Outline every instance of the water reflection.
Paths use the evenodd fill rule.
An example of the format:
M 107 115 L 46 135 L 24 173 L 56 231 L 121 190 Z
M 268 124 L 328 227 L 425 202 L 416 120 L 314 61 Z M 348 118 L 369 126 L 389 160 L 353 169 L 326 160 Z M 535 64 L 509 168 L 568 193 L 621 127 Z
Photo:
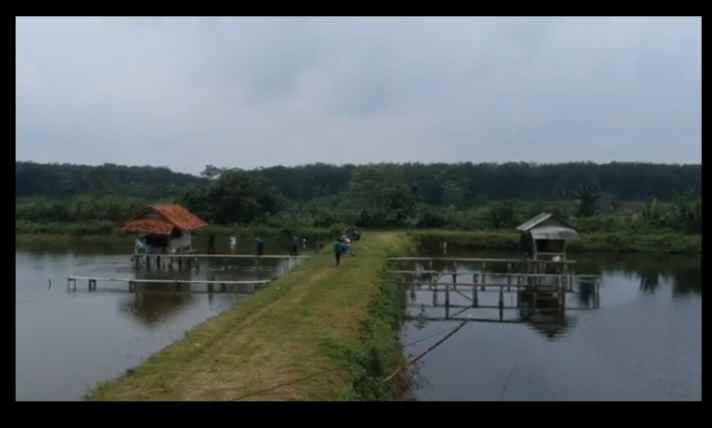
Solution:
M 133 318 L 140 321 L 144 326 L 151 327 L 169 318 L 177 312 L 193 303 L 194 299 L 194 295 L 188 290 L 183 291 L 148 289 L 138 286 L 135 293 L 124 296 L 119 300 L 119 306 L 121 313 L 128 314 Z
M 412 326 L 419 330 L 425 329 L 431 322 L 444 322 L 463 321 L 477 323 L 525 324 L 551 341 L 567 334 L 576 324 L 576 317 L 567 312 L 573 310 L 592 310 L 598 307 L 597 286 L 594 281 L 583 281 L 566 289 L 562 294 L 560 289 L 554 290 L 491 286 L 477 287 L 463 285 L 442 287 L 442 283 L 432 282 L 424 283 L 417 281 L 407 288 L 407 317 L 413 322 Z
M 701 392 L 701 258 L 693 256 L 629 254 L 575 254 L 575 272 L 599 275 L 601 280 L 598 292 L 592 283 L 581 282 L 572 293 L 566 293 L 566 309 L 563 313 L 545 299 L 505 292 L 501 320 L 499 306 L 499 291 L 481 293 L 478 297 L 479 308 L 472 308 L 472 289 L 458 286 L 456 293 L 451 287 L 449 299 L 441 291 L 435 299 L 428 279 L 421 273 L 407 290 L 409 320 L 402 330 L 402 344 L 411 358 L 425 351 L 467 318 L 472 317 L 465 327 L 412 367 L 413 396 L 422 400 L 698 400 Z M 477 271 L 477 264 L 435 263 L 414 269 Z M 468 258 L 509 258 L 511 254 L 499 252 L 477 253 L 457 253 L 448 250 L 450 256 Z M 409 270 L 405 265 L 397 269 Z

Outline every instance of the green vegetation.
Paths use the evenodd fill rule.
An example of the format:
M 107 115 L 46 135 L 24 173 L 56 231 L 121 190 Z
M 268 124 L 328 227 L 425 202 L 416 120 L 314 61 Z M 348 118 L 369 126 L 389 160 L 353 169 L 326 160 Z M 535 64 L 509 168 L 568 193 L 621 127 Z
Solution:
M 327 400 L 396 399 L 403 381 L 381 382 L 402 363 L 398 333 L 403 314 L 403 292 L 383 273 L 388 254 L 407 254 L 415 248 L 403 234 L 384 232 L 368 232 L 355 245 L 355 256 L 347 256 L 336 268 L 330 248 L 326 248 L 292 272 L 251 296 L 241 303 L 189 331 L 184 338 L 153 355 L 140 365 L 112 382 L 103 382 L 87 394 L 87 398 L 97 400 Z
M 688 235 L 677 233 L 637 233 L 629 231 L 580 233 L 580 240 L 570 242 L 567 247 L 569 253 L 586 252 L 638 253 L 663 253 L 698 254 L 702 252 L 701 241 L 701 235 Z M 434 230 L 417 230 L 408 233 L 417 241 L 418 245 L 431 251 L 439 251 L 439 244 L 445 240 L 448 244 L 448 248 L 452 250 L 464 249 L 473 250 L 497 250 L 517 252 L 521 251 L 519 234 L 514 232 L 477 232 Z
M 484 233 L 512 231 L 516 225 L 544 211 L 551 212 L 572 224 L 586 237 L 578 246 L 617 251 L 646 251 L 658 248 L 663 251 L 686 252 L 698 247 L 702 224 L 701 165 L 663 165 L 634 163 L 533 165 L 521 163 L 493 164 L 380 164 L 335 166 L 318 164 L 287 168 L 282 166 L 245 171 L 235 168 L 206 167 L 202 178 L 172 173 L 164 168 L 103 166 L 46 165 L 17 162 L 16 235 L 65 235 L 86 237 L 111 233 L 148 203 L 171 202 L 181 203 L 214 226 L 239 235 L 254 236 L 250 231 L 268 236 L 304 235 L 306 231 L 329 239 L 346 225 L 375 229 L 439 229 L 477 231 Z M 499 248 L 503 245 L 498 238 L 492 238 L 491 247 Z M 63 183 L 55 193 L 49 190 L 54 182 Z M 329 230 L 331 235 L 317 231 Z
M 207 180 L 187 174 L 176 173 L 165 167 L 135 166 L 124 166 L 109 164 L 98 166 L 63 164 L 42 164 L 31 162 L 15 162 L 15 190 L 17 198 L 42 196 L 56 198 L 68 197 L 81 194 L 102 195 L 117 195 L 122 198 L 127 197 L 136 197 L 148 199 L 165 198 L 181 194 L 186 186 L 199 184 Z

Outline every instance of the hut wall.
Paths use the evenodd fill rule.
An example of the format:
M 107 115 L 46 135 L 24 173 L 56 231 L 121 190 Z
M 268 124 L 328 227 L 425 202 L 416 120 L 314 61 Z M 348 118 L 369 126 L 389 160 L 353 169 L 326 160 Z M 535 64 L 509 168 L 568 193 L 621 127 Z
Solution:
M 181 235 L 174 237 L 173 235 L 170 239 L 168 245 L 168 251 L 171 252 L 174 250 L 179 250 L 186 249 L 191 247 L 191 235 L 190 231 L 182 231 Z

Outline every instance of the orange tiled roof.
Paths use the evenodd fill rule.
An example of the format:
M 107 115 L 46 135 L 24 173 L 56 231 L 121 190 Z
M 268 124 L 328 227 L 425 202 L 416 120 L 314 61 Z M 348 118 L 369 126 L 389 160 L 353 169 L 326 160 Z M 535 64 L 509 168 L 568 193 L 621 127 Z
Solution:
M 176 204 L 162 204 L 160 205 L 152 205 L 151 208 L 152 208 L 168 221 L 177 227 L 183 230 L 187 230 L 192 231 L 207 226 L 207 223 L 180 205 Z
M 121 226 L 120 230 L 126 232 L 138 232 L 167 235 L 171 233 L 174 227 L 184 230 L 192 231 L 203 227 L 208 224 L 181 206 L 176 204 L 162 204 L 149 206 L 152 211 L 160 215 L 160 218 L 144 218 L 149 212 L 145 212 Z
M 158 219 L 138 219 L 127 222 L 119 229 L 124 232 L 139 232 L 155 234 L 169 235 L 173 229 L 174 225 L 166 221 Z

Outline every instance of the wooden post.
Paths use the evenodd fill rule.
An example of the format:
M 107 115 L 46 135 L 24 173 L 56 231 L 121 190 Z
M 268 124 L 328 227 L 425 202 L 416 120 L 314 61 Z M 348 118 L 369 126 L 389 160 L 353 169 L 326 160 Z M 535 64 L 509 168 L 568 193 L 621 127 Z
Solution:
M 501 322 L 503 319 L 503 287 L 500 286 L 499 289 L 500 290 L 499 297 L 499 316 Z
M 485 262 L 482 266 L 480 279 L 481 289 L 483 291 L 485 291 L 486 275 L 486 264 Z
M 472 306 L 477 308 L 478 304 L 477 281 L 477 275 L 476 272 L 473 276 L 472 297 Z
M 450 305 L 449 296 L 449 285 L 446 281 L 445 286 L 445 318 L 448 319 L 449 317 L 449 303 Z
M 507 266 L 507 286 L 508 284 L 507 290 L 508 292 L 511 291 L 511 275 L 512 267 L 511 263 L 508 263 Z
M 146 269 L 149 270 L 151 269 L 151 262 L 150 255 L 147 254 L 146 257 Z
M 453 273 L 452 276 L 453 285 L 453 289 L 456 289 L 457 281 L 457 274 Z
M 161 265 L 161 259 L 160 255 L 157 255 L 156 258 L 156 266 L 158 271 L 160 271 L 162 266 Z

